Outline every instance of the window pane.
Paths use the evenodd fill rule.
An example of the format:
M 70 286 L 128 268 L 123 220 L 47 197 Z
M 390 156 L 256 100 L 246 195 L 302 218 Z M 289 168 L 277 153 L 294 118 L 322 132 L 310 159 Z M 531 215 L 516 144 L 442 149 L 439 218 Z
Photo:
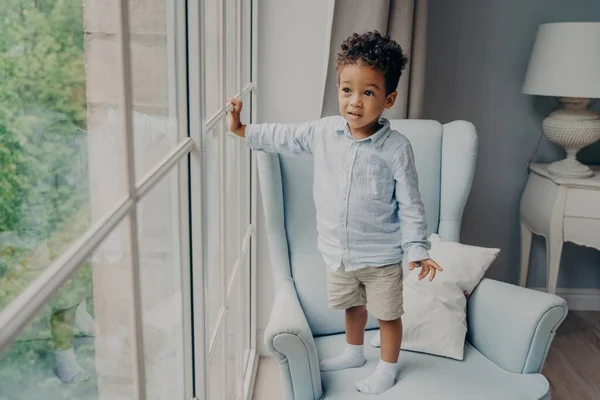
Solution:
M 243 236 L 252 222 L 250 217 L 251 209 L 251 153 L 249 148 L 242 142 L 239 143 L 241 154 L 239 160 L 242 172 L 240 179 L 242 180 L 240 198 L 240 210 L 241 230 Z M 250 299 L 250 241 L 248 244 L 248 250 L 244 258 L 241 266 L 243 274 L 240 278 L 243 283 L 240 290 L 245 301 L 241 311 L 244 316 L 244 335 L 243 333 L 244 344 L 243 348 L 248 356 L 251 344 L 250 327 L 251 304 Z M 250 96 L 247 96 L 245 100 L 246 107 L 242 112 L 243 121 L 250 121 Z M 253 238 L 257 238 L 255 232 Z M 248 0 L 243 3 L 250 3 Z M 256 228 L 256 221 L 254 223 Z
M 242 71 L 242 88 L 246 87 L 246 85 L 252 81 L 251 74 L 251 68 L 252 64 L 251 55 L 252 27 L 251 25 L 252 21 L 252 0 L 242 0 L 242 17 L 243 43 L 242 50 L 243 54 Z
M 221 24 L 220 20 L 222 13 L 219 9 L 219 0 L 206 0 L 204 3 L 204 57 L 205 79 L 204 83 L 205 103 L 204 108 L 206 120 L 208 119 L 224 106 L 221 82 L 223 78 L 219 63 L 219 56 L 220 54 L 219 43 Z
M 212 362 L 210 362 L 209 371 L 209 400 L 225 400 L 225 380 L 223 364 L 223 354 L 224 350 L 223 346 L 222 331 L 221 332 L 221 337 L 219 338 Z
M 143 178 L 179 141 L 178 122 L 178 95 L 177 91 L 178 73 L 178 64 L 185 48 L 178 48 L 176 30 L 178 21 L 177 8 L 181 0 L 130 0 L 130 44 L 132 60 L 133 127 L 134 133 L 136 175 L 138 180 Z
M 131 378 L 132 372 L 131 366 L 133 337 L 130 327 L 131 312 L 129 294 L 124 288 L 130 288 L 130 260 L 127 241 L 122 234 L 128 230 L 125 221 L 102 243 L 97 251 L 85 263 L 74 277 L 66 283 L 48 304 L 37 315 L 12 345 L 0 353 L 0 386 L 3 398 L 16 399 L 103 399 L 132 398 Z M 3 281 L 0 288 L 5 290 L 11 283 Z M 82 380 L 78 385 L 70 384 Z
M 86 399 L 101 399 L 132 398 L 131 378 L 134 366 L 132 358 L 133 335 L 130 328 L 131 312 L 129 307 L 131 290 L 129 244 L 127 223 L 122 223 L 99 247 L 73 279 L 69 281 L 23 332 L 16 342 L 0 355 L 0 387 L 5 398 Z M 190 333 L 183 330 L 183 301 L 183 286 L 182 255 L 180 251 L 179 168 L 175 170 L 160 181 L 140 202 L 138 210 L 138 227 L 140 271 L 142 298 L 144 353 L 146 364 L 147 399 L 184 398 L 185 339 Z M 11 280 L 0 281 L 0 291 L 10 290 Z M 73 386 L 69 380 L 77 381 L 85 377 L 86 381 Z
M 102 85 L 116 93 L 116 82 L 91 80 L 98 70 L 111 69 L 116 59 L 115 47 L 105 46 L 88 28 L 91 22 L 85 19 L 81 0 L 67 0 L 56 2 L 19 1 L 0 1 L 0 72 L 2 89 L 0 95 L 0 283 L 0 310 L 4 307 L 50 263 L 59 256 L 95 222 L 101 219 L 125 197 L 123 165 L 120 148 L 119 129 L 113 129 L 119 111 L 117 107 L 107 108 L 98 105 L 99 97 L 93 87 Z M 98 5 L 103 20 L 113 24 L 116 18 L 115 8 L 101 1 Z
M 225 129 L 222 121 L 203 137 L 202 157 L 203 201 L 203 226 L 204 266 L 206 270 L 207 314 L 210 336 L 213 333 L 219 310 L 224 306 L 222 298 L 222 270 L 220 262 L 220 236 L 221 228 L 219 220 L 219 214 L 221 208 L 219 194 L 219 138 L 218 133 Z
M 175 167 L 173 171 L 164 178 L 141 200 L 138 210 L 138 226 L 140 271 L 144 332 L 147 395 L 148 399 L 184 399 L 184 369 L 185 365 L 184 354 L 184 337 L 189 337 L 190 332 L 184 332 L 183 323 L 184 312 L 182 307 L 189 299 L 183 297 L 184 273 L 182 259 L 190 256 L 181 254 L 180 245 L 181 220 L 179 213 L 179 168 Z M 196 323 L 196 329 L 203 329 L 201 323 Z
M 136 177 L 140 180 L 178 142 L 177 111 L 178 107 L 177 88 L 177 69 L 178 57 L 183 50 L 177 47 L 176 33 L 177 9 L 179 1 L 161 0 L 137 0 L 129 2 L 131 68 L 132 72 L 133 131 L 134 137 Z M 120 102 L 120 92 L 121 73 L 118 55 L 119 40 L 117 19 L 106 18 L 107 11 L 115 15 L 120 2 L 110 1 L 84 0 L 84 11 L 86 35 L 88 98 L 88 106 L 99 114 L 113 111 Z M 120 114 L 110 121 L 105 120 L 104 129 L 118 134 L 120 130 Z
M 227 399 L 237 399 L 241 393 L 243 384 L 243 376 L 242 363 L 244 354 L 242 344 L 245 329 L 242 325 L 243 319 L 240 301 L 242 301 L 242 294 L 240 290 L 242 287 L 241 276 L 238 276 L 231 293 L 226 323 L 227 361 Z M 242 269 L 238 273 L 243 274 Z
M 229 97 L 233 96 L 241 90 L 238 86 L 237 79 L 237 6 L 238 0 L 224 0 L 225 4 L 225 88 L 226 96 Z
M 250 288 L 250 259 L 251 253 L 249 248 L 248 251 L 245 255 L 241 264 L 240 279 L 241 286 L 239 292 L 242 299 L 238 313 L 239 312 L 241 315 L 241 323 L 242 325 L 239 330 L 241 348 L 244 356 L 241 360 L 241 368 L 245 377 L 245 375 L 248 364 L 251 348 L 251 310 L 250 299 L 251 295 Z
M 241 192 L 239 187 L 240 181 L 240 139 L 236 136 L 229 133 L 226 137 L 226 182 L 226 232 L 226 264 L 228 283 L 231 271 L 239 257 L 241 244 L 240 208 L 245 199 L 240 198 Z M 226 37 L 225 44 L 226 60 L 225 65 L 226 69 L 225 84 L 227 96 L 234 96 L 241 90 L 238 85 L 237 76 L 237 0 L 225 0 L 225 17 Z
M 225 200 L 226 204 L 226 247 L 225 259 L 228 283 L 229 281 L 231 272 L 239 258 L 243 237 L 242 229 L 245 228 L 240 225 L 240 208 L 247 203 L 249 199 L 241 197 L 240 184 L 240 170 L 239 172 L 241 150 L 240 147 L 242 140 L 237 136 L 228 134 L 225 139 L 226 145 L 226 174 L 225 178 L 226 192 Z M 245 175 L 247 175 L 247 169 L 244 169 Z

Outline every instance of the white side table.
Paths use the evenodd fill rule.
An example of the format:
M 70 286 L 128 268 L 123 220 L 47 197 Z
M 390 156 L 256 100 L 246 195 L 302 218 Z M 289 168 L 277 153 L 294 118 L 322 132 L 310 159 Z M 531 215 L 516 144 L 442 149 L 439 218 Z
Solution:
M 592 247 L 600 250 L 600 167 L 591 167 L 595 173 L 593 177 L 586 179 L 572 179 L 555 177 L 547 171 L 547 164 L 531 164 L 530 173 L 520 205 L 521 239 L 521 267 L 519 285 L 525 286 L 527 278 L 531 247 L 532 233 L 546 237 L 547 271 L 547 287 L 549 293 L 555 293 L 563 245 L 567 241 L 580 245 Z

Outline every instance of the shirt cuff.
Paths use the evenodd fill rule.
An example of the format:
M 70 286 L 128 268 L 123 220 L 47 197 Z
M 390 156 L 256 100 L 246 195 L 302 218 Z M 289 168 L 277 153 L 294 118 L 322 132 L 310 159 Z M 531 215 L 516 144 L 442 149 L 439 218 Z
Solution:
M 248 124 L 247 126 L 246 124 L 245 135 L 245 143 L 249 148 L 253 149 L 257 146 L 258 138 L 258 134 L 260 130 L 260 128 L 255 124 Z
M 410 247 L 407 251 L 407 260 L 409 263 L 412 262 L 419 261 L 430 258 L 426 247 L 422 246 L 412 246 L 414 247 Z

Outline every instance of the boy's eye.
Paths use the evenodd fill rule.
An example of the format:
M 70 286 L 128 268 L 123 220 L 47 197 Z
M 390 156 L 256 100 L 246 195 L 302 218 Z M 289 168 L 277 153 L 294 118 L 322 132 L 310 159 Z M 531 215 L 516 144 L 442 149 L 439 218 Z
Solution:
M 343 88 L 342 91 L 345 93 L 350 93 L 351 91 L 350 89 L 346 87 L 347 88 Z
M 367 90 L 366 92 L 365 90 L 365 95 L 367 96 L 371 96 L 375 94 L 371 91 L 369 90 Z

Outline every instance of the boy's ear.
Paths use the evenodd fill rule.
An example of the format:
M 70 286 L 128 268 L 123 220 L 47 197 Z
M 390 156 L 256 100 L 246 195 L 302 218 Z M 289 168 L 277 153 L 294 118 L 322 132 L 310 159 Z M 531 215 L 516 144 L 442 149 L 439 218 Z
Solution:
M 388 109 L 392 107 L 397 99 L 398 93 L 399 92 L 395 91 L 391 93 L 386 97 L 385 109 Z

